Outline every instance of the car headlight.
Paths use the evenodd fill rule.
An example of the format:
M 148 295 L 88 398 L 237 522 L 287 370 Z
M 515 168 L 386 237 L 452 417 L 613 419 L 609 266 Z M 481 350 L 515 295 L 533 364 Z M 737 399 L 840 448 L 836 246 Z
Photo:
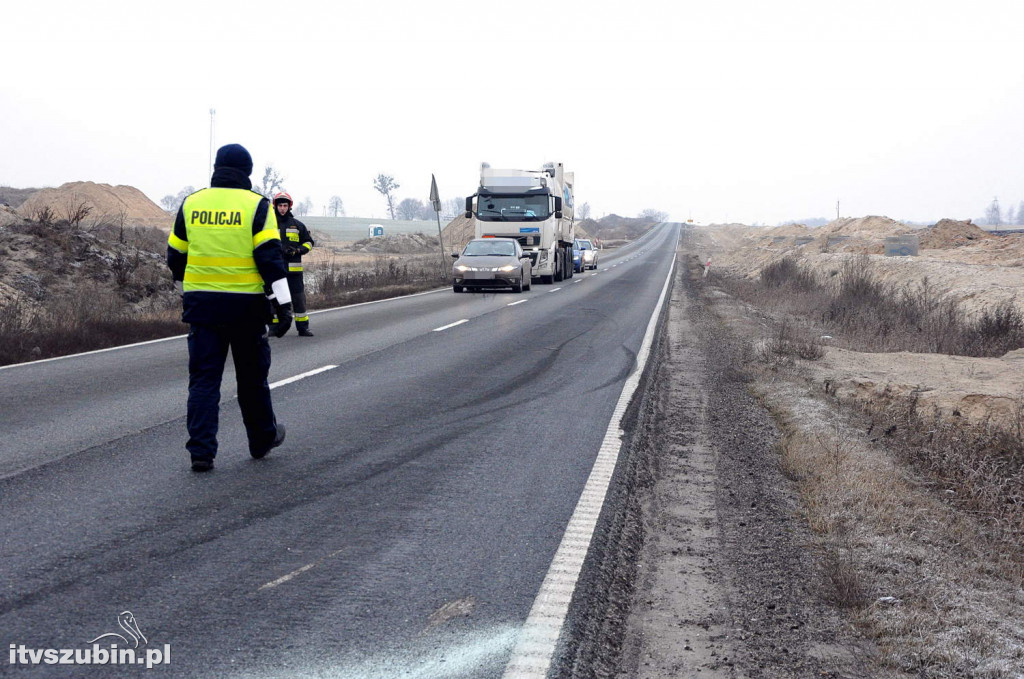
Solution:
M 504 272 L 509 272 L 514 271 L 517 267 L 513 265 L 504 265 L 506 266 L 499 267 L 494 269 L 495 271 Z
M 457 265 L 454 267 L 456 271 L 464 272 L 469 271 L 475 270 L 471 267 L 464 265 Z

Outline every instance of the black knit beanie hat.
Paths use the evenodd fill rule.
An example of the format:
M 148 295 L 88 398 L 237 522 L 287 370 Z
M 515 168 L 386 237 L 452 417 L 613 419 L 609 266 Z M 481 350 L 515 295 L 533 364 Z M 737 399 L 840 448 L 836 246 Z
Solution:
M 242 172 L 247 176 L 251 175 L 253 168 L 253 163 L 252 158 L 248 151 L 242 146 L 238 144 L 229 144 L 219 148 L 216 155 L 214 169 L 229 168 L 237 169 Z

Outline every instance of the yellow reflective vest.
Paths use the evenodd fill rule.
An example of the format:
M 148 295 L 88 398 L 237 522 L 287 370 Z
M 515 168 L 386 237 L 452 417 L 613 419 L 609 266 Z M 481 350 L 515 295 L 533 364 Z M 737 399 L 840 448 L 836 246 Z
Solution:
M 274 209 L 269 209 L 266 221 L 258 230 L 254 222 L 256 210 L 263 197 L 252 191 L 228 188 L 207 188 L 192 194 L 185 199 L 182 209 L 186 227 L 187 240 L 180 239 L 172 232 L 167 243 L 174 249 L 188 255 L 183 284 L 183 291 L 201 291 L 264 294 L 264 282 L 257 269 L 252 251 L 267 240 L 280 240 Z

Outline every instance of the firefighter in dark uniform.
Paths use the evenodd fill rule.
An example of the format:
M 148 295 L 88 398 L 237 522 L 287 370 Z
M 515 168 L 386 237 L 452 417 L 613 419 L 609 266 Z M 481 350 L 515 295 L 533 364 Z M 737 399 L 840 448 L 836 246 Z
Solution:
M 183 294 L 183 321 L 189 324 L 189 392 L 187 404 L 188 443 L 193 472 L 211 471 L 217 451 L 220 387 L 227 354 L 230 348 L 236 372 L 238 400 L 252 458 L 260 459 L 283 442 L 286 428 L 275 419 L 268 382 L 271 354 L 266 332 L 272 309 L 279 321 L 274 330 L 279 336 L 286 333 L 292 322 L 291 300 L 276 218 L 268 200 L 251 189 L 252 158 L 245 148 L 234 143 L 218 149 L 210 187 L 187 196 L 180 209 L 168 240 L 167 263 Z M 277 298 L 271 301 L 264 292 L 265 280 Z
M 300 336 L 312 337 L 313 333 L 309 329 L 309 318 L 307 314 L 303 275 L 302 257 L 312 250 L 314 243 L 306 226 L 292 215 L 293 200 L 288 193 L 281 192 L 274 196 L 274 205 L 276 210 L 282 246 L 288 267 L 288 281 L 295 317 L 295 325 Z

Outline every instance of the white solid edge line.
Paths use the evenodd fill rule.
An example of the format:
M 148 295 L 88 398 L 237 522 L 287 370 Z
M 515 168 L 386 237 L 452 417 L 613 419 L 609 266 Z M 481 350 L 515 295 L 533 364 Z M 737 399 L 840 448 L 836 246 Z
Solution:
M 463 319 L 438 328 L 433 329 L 434 332 L 444 331 L 445 330 L 468 322 L 468 319 Z
M 515 302 L 507 304 L 507 306 L 513 306 L 524 303 L 529 300 L 520 300 Z
M 288 378 L 275 382 L 269 385 L 270 390 L 278 387 L 283 386 L 314 375 L 336 368 L 338 365 L 329 365 L 313 370 Z
M 187 338 L 187 334 L 178 335 L 124 345 L 120 345 L 101 349 L 31 361 L 0 366 L 0 370 L 33 365 L 48 362 L 85 356 L 173 340 Z M 308 312 L 308 315 L 314 315 L 332 311 L 342 310 L 366 305 L 375 304 L 446 291 L 447 287 L 423 292 L 342 306 Z
M 122 345 L 68 355 L 53 357 L 27 362 L 11 364 L 4 366 L 0 366 L 0 370 L 40 364 L 47 362 L 84 356 L 140 346 L 172 340 L 186 338 L 187 334 L 173 336 L 145 341 L 126 345 Z
M 309 312 L 308 315 L 314 315 L 334 311 L 344 310 L 368 305 L 394 301 L 419 296 L 449 291 L 452 289 L 449 285 L 445 287 L 422 292 L 370 301 L 348 305 L 341 306 Z
M 558 291 L 562 289 L 561 287 L 557 287 L 559 288 L 554 288 L 548 291 L 551 293 Z
M 590 475 L 526 621 L 518 636 L 517 642 L 503 675 L 503 679 L 543 679 L 547 675 L 589 545 L 615 468 L 622 444 L 622 423 L 626 409 L 636 390 L 648 359 L 658 320 L 674 272 L 675 254 L 673 249 L 672 263 L 657 304 L 650 318 L 636 362 L 636 368 L 625 382 Z

